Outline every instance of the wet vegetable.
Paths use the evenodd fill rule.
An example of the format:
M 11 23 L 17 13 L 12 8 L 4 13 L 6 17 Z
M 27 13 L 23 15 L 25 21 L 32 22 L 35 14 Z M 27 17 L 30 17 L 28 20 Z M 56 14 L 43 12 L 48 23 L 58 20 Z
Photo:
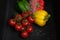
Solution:
M 40 26 L 44 26 L 50 17 L 51 15 L 46 12 L 48 11 L 42 10 L 38 10 L 40 11 L 36 11 L 34 14 L 35 19 L 35 23 L 39 25 Z

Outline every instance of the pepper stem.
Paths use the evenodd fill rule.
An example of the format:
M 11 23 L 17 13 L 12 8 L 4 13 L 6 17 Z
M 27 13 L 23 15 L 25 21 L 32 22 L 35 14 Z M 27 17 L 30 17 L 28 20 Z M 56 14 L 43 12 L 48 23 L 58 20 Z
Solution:
M 48 21 L 48 19 L 52 16 L 49 14 L 50 15 L 46 16 L 47 17 L 43 20 Z

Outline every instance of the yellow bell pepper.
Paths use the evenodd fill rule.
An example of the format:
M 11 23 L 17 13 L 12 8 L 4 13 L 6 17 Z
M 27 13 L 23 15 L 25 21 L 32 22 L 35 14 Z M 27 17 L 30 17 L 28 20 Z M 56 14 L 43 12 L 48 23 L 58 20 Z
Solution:
M 35 12 L 34 13 L 34 18 L 35 16 L 34 20 L 35 18 L 35 23 L 39 25 L 40 26 L 44 26 L 50 17 L 50 13 L 49 15 L 48 12 L 44 10 L 40 10 Z

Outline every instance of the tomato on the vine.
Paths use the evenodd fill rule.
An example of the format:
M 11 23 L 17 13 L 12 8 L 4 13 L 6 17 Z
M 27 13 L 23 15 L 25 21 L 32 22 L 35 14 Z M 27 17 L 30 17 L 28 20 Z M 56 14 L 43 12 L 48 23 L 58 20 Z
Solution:
M 16 24 L 15 26 L 15 30 L 20 31 L 24 28 L 22 27 L 24 26 Z
M 33 14 L 29 11 L 25 11 L 27 12 L 21 14 L 22 17 L 29 16 L 27 15 Z
M 9 25 L 14 26 L 15 26 L 16 22 L 12 19 L 9 20 Z
M 25 20 L 21 20 L 23 21 L 21 22 L 23 26 L 31 25 L 30 24 L 29 22 L 26 18 Z
M 27 31 L 23 31 L 21 34 L 22 39 L 23 38 L 27 38 L 29 35 Z
M 21 14 L 17 14 L 16 17 L 15 15 L 16 21 L 23 19 L 22 18 Z
M 28 14 L 26 13 L 22 13 L 21 16 L 24 17 Z
M 34 18 L 33 18 L 30 16 L 28 16 L 27 19 L 30 23 L 33 23 L 34 22 Z
M 33 32 L 33 27 L 32 26 L 28 26 L 27 31 L 29 33 Z
M 24 13 L 28 14 L 32 14 L 31 11 L 27 11 Z

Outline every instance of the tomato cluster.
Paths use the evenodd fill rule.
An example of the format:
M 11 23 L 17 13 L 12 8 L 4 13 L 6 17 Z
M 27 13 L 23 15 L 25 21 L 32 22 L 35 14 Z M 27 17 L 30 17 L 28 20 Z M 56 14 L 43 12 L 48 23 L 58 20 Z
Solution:
M 29 33 L 31 33 L 33 31 L 33 27 L 30 25 L 34 22 L 34 18 L 33 18 L 31 13 L 27 11 L 27 12 L 21 14 L 17 14 L 13 17 L 15 18 L 9 19 L 9 23 L 13 28 L 14 26 L 15 30 L 19 32 L 20 31 L 22 31 L 21 35 L 23 38 L 27 38 Z
M 44 1 L 43 0 L 38 0 L 37 5 L 35 5 L 35 4 L 37 0 L 34 2 L 34 0 L 31 0 L 31 3 L 30 4 L 26 0 L 23 0 L 23 1 L 18 1 L 18 3 L 17 3 L 19 7 L 17 8 L 22 10 L 22 14 L 19 14 L 19 13 L 15 15 L 13 18 L 10 19 L 9 20 L 8 22 L 9 22 L 9 25 L 12 26 L 16 31 L 20 32 L 21 31 L 21 37 L 26 38 L 29 36 L 30 33 L 33 32 L 33 27 L 31 26 L 32 23 L 34 23 L 35 20 L 34 20 L 33 12 L 30 12 L 34 10 L 36 11 L 36 10 L 43 10 L 44 9 Z M 32 5 L 30 7 L 28 5 Z M 35 7 L 36 7 L 36 10 L 35 10 Z M 30 9 L 32 9 L 31 11 Z M 24 3 L 25 3 L 25 4 Z M 29 8 L 30 8 L 30 9 Z M 29 9 L 29 10 L 28 10 Z M 19 11 L 20 11 L 20 10 Z

